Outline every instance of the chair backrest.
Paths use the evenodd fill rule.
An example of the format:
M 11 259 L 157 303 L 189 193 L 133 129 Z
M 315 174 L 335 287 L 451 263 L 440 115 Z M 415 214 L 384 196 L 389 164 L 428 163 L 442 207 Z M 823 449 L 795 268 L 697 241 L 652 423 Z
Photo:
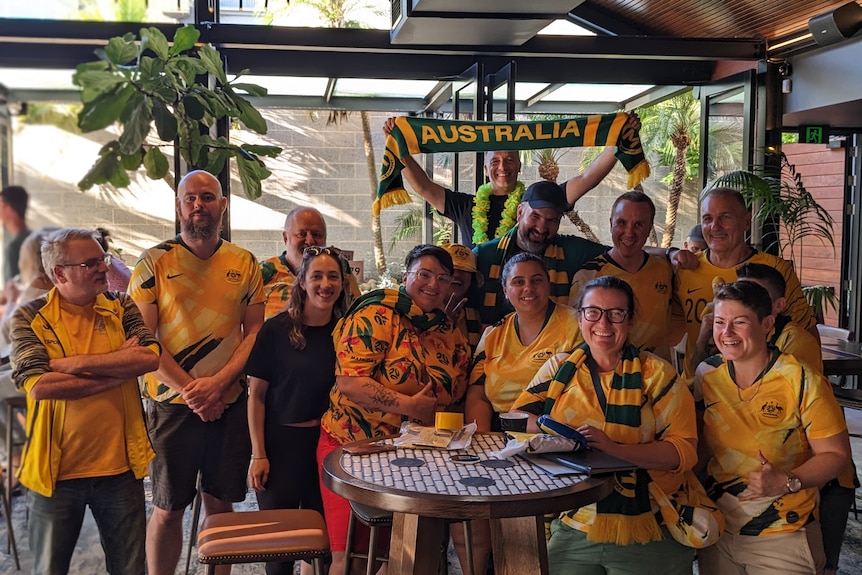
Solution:
M 836 339 L 848 341 L 852 339 L 852 333 L 847 329 L 824 325 L 825 324 L 817 324 L 818 331 L 821 337 L 831 337 Z

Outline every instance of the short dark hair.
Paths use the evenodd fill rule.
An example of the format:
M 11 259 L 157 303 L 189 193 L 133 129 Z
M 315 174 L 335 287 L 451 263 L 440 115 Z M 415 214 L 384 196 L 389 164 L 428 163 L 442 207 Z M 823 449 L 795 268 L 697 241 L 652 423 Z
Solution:
M 427 244 L 421 244 L 414 247 L 407 255 L 405 259 L 405 271 L 409 271 L 413 263 L 421 257 L 430 256 L 435 258 L 442 267 L 446 268 L 448 275 L 454 275 L 454 265 L 450 254 L 444 249 L 438 246 Z
M 775 268 L 765 264 L 753 263 L 747 262 L 737 267 L 736 272 L 739 280 L 752 279 L 763 281 L 768 286 L 768 290 L 773 299 L 784 296 L 786 289 L 786 281 L 783 275 Z
M 12 208 L 18 215 L 22 219 L 24 220 L 28 204 L 28 195 L 24 187 L 12 185 L 2 189 L 0 192 L 0 199 Z
M 612 215 L 619 203 L 623 201 L 627 201 L 635 203 L 646 203 L 649 205 L 651 212 L 651 220 L 654 220 L 656 212 L 655 204 L 647 194 L 641 191 L 634 190 L 626 192 L 617 197 L 612 206 L 611 213 Z
M 575 309 L 580 309 L 587 294 L 591 290 L 600 288 L 617 290 L 625 294 L 628 301 L 627 309 L 629 318 L 634 320 L 635 296 L 633 290 L 628 282 L 616 276 L 601 276 L 593 279 L 585 284 L 580 293 L 575 304 Z
M 510 258 L 504 265 L 501 272 L 501 283 L 505 285 L 514 266 L 520 263 L 532 261 L 536 262 L 540 265 L 546 276 L 550 281 L 549 273 L 546 265 L 542 258 L 535 254 L 527 252 L 519 252 L 519 253 Z
M 753 282 L 743 280 L 721 286 L 716 293 L 714 297 L 714 301 L 737 301 L 750 310 L 754 312 L 761 321 L 772 314 L 772 300 L 767 290 L 763 287 Z

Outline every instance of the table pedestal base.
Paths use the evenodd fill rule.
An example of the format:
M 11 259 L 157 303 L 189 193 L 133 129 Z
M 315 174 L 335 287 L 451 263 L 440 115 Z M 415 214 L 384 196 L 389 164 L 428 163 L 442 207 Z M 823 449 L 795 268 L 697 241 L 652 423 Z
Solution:
M 447 520 L 394 512 L 389 557 L 389 573 L 421 575 L 436 575 L 440 572 L 441 548 L 449 542 L 445 539 Z M 548 574 L 548 563 L 543 518 L 531 516 L 495 519 L 491 520 L 491 541 L 496 575 Z

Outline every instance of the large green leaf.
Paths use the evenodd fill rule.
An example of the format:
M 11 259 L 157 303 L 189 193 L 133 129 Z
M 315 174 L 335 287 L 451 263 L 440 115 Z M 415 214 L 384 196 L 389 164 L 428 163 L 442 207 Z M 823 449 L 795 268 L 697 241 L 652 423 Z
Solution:
M 160 100 L 154 99 L 152 112 L 158 134 L 161 139 L 167 141 L 173 141 L 177 136 L 177 121 L 175 117 L 171 112 Z
M 198 121 L 204 117 L 206 110 L 201 100 L 195 96 L 190 94 L 184 97 L 181 103 L 181 108 L 189 118 Z
M 79 190 L 88 190 L 94 185 L 107 183 L 113 176 L 114 172 L 120 169 L 115 150 L 118 144 L 115 140 L 102 147 L 99 158 L 85 175 L 78 183 Z
M 241 90 L 247 93 L 252 96 L 257 97 L 265 97 L 268 93 L 268 89 L 264 87 L 255 84 L 245 83 L 232 83 L 231 86 L 235 89 Z
M 271 173 L 261 162 L 255 159 L 249 159 L 243 155 L 236 156 L 238 170 L 240 178 L 246 197 L 252 200 L 258 199 L 262 194 L 261 180 L 268 178 Z
M 224 70 L 223 64 L 220 55 L 218 51 L 207 45 L 199 46 L 198 53 L 201 61 L 204 65 L 209 73 L 213 74 L 218 79 L 221 84 L 227 84 L 227 79 Z
M 142 149 L 140 148 L 129 154 L 121 154 L 120 159 L 120 163 L 124 170 L 134 171 L 138 169 L 142 163 L 143 157 Z
M 112 90 L 119 84 L 125 83 L 127 80 L 123 77 L 107 71 L 87 70 L 78 70 L 73 75 L 72 80 L 74 84 L 82 88 L 82 102 L 87 102 L 92 100 L 105 92 Z
M 232 99 L 237 107 L 239 112 L 238 117 L 241 122 L 250 129 L 260 134 L 267 134 L 267 126 L 265 121 L 260 113 L 252 104 L 242 97 L 234 93 Z
M 240 148 L 257 155 L 261 155 L 269 157 L 277 157 L 282 152 L 282 148 L 274 146 L 247 144 L 242 144 Z
M 144 56 L 140 58 L 139 69 L 139 81 L 147 84 L 152 83 L 156 85 L 164 85 L 164 79 L 162 75 L 164 71 L 164 61 L 159 59 L 148 56 Z
M 140 149 L 151 128 L 151 123 L 153 119 L 149 101 L 141 95 L 138 95 L 128 101 L 136 102 L 128 118 L 123 124 L 123 132 L 119 139 L 120 147 L 121 154 L 130 154 Z
M 183 83 L 181 87 L 187 87 L 196 84 L 196 77 L 207 72 L 206 68 L 198 58 L 193 58 L 186 56 L 177 56 L 169 61 L 166 65 L 166 71 L 178 74 L 181 76 Z
M 108 62 L 117 66 L 123 66 L 137 59 L 139 51 L 137 44 L 125 38 L 115 37 L 109 40 L 104 50 L 104 55 Z
M 144 156 L 143 162 L 146 169 L 147 177 L 154 180 L 162 178 L 168 173 L 169 163 L 167 159 L 158 147 L 151 147 Z
M 161 31 L 154 27 L 142 28 L 140 32 L 141 40 L 141 50 L 142 54 L 148 48 L 154 52 L 160 59 L 167 60 L 169 56 L 169 52 L 168 41 Z
M 130 84 L 116 86 L 114 90 L 105 93 L 90 101 L 85 103 L 78 117 L 78 126 L 84 133 L 105 128 L 118 120 L 122 111 L 130 97 L 136 92 Z
M 192 48 L 198 40 L 200 36 L 200 32 L 194 26 L 186 25 L 176 31 L 170 51 L 170 55 L 173 56 L 181 53 Z
M 130 178 L 128 173 L 125 169 L 121 169 L 121 166 L 117 162 L 118 169 L 115 169 L 107 181 L 117 188 L 122 188 L 127 187 L 131 183 Z

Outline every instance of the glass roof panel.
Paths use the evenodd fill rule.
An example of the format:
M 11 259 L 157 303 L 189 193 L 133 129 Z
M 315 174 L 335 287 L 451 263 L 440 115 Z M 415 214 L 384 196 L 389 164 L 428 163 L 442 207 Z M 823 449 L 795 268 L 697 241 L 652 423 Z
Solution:
M 560 19 L 554 21 L 542 30 L 537 33 L 540 35 L 568 35 L 591 36 L 595 36 L 595 33 L 567 20 Z
M 554 101 L 597 102 L 622 102 L 652 88 L 652 85 L 606 84 L 567 84 L 554 92 L 546 99 Z
M 421 98 L 425 96 L 436 86 L 437 82 L 432 80 L 417 80 L 413 81 L 401 80 L 369 79 L 353 79 L 341 78 L 336 84 L 333 96 L 356 96 L 375 97 L 373 96 L 404 98 Z
M 329 79 L 321 77 L 268 76 L 252 75 L 245 75 L 240 78 L 241 82 L 257 84 L 268 89 L 268 95 L 323 96 Z
M 36 69 L 14 68 L 0 68 L 0 83 L 10 89 L 58 90 L 78 90 L 71 81 L 74 70 L 64 69 Z

